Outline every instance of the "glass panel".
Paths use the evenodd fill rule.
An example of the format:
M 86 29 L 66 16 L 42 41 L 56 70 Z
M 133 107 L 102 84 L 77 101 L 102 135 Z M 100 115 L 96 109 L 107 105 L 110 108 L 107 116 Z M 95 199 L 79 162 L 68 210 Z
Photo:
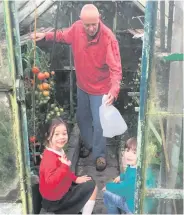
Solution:
M 44 28 L 53 27 L 54 29 L 56 15 L 57 7 L 57 5 L 55 4 L 44 13 L 40 16 L 38 17 L 37 24 L 37 28 L 42 28 L 46 27 Z M 60 22 L 59 20 L 62 20 L 63 23 L 63 17 L 64 19 L 63 13 L 61 13 L 59 14 L 60 18 L 59 17 L 58 21 L 58 28 L 62 27 L 60 26 Z M 27 20 L 22 21 L 24 22 Z M 69 26 L 64 26 L 67 27 Z M 62 19 L 60 19 L 61 17 Z
M 146 123 L 146 132 L 145 136 L 146 150 L 145 157 L 146 155 L 146 163 L 155 173 L 156 182 L 155 187 L 171 189 L 183 189 L 183 146 L 182 142 L 183 130 L 183 126 L 182 122 L 183 118 L 183 79 L 181 78 L 183 75 L 183 61 L 164 61 L 164 56 L 170 55 L 169 53 L 161 52 L 163 48 L 164 52 L 169 47 L 162 48 L 161 45 L 163 38 L 156 34 L 155 49 L 149 86 L 149 93 Z M 181 46 L 183 39 L 181 26 L 183 18 L 181 7 L 177 1 L 175 8 L 174 20 L 178 21 L 173 23 L 172 30 L 171 49 L 171 53 L 183 53 Z M 165 36 L 165 41 L 169 40 L 167 33 Z M 161 18 L 162 7 L 158 12 Z M 159 25 L 160 19 L 156 28 L 161 30 Z M 150 176 L 146 175 L 147 179 Z
M 158 11 L 158 20 L 156 28 L 154 54 L 152 58 L 152 68 L 149 83 L 149 94 L 147 102 L 147 106 L 145 132 L 145 151 L 144 151 L 146 167 L 145 176 L 145 188 L 157 188 L 168 189 L 172 194 L 172 189 L 183 189 L 183 146 L 182 142 L 183 132 L 183 79 L 181 78 L 183 75 L 183 61 L 175 61 L 174 57 L 172 61 L 167 61 L 166 57 L 173 53 L 183 53 L 182 45 L 183 38 L 182 33 L 183 29 L 181 29 L 183 17 L 180 3 L 176 2 L 175 8 L 174 19 L 178 22 L 173 22 L 172 31 L 172 38 L 169 38 L 169 35 L 157 34 L 162 31 L 165 26 L 161 26 L 162 22 L 160 19 L 167 19 L 165 16 L 162 16 L 163 8 L 163 4 Z M 163 214 L 181 214 L 183 209 L 182 200 L 167 200 L 168 197 L 172 198 L 168 193 L 163 199 L 145 198 L 144 201 L 144 213 Z M 159 196 L 161 198 L 162 190 Z M 152 210 L 148 207 L 152 206 Z M 169 39 L 170 41 L 170 49 L 169 46 Z M 166 20 L 165 23 L 169 23 Z
M 0 93 L 0 201 L 3 201 L 14 202 L 19 199 L 20 195 L 19 178 L 17 163 L 17 151 L 15 143 L 13 134 L 12 119 L 9 101 L 8 96 L 4 93 Z
M 139 2 L 137 1 L 117 1 L 117 17 L 118 15 L 117 24 L 117 30 L 119 31 L 131 29 L 143 29 L 144 17 L 144 12 L 138 7 L 137 7 L 135 2 Z M 135 41 L 134 39 L 133 43 L 137 43 L 136 39 Z M 124 40 L 125 44 L 127 43 Z
M 5 31 L 4 18 L 2 13 L 0 13 L 0 46 L 0 88 L 9 88 L 13 84 L 10 71 L 9 70 L 8 53 L 7 54 L 8 50 L 7 42 L 5 36 Z M 1 7 L 2 9 L 2 4 Z
M 148 116 L 147 119 L 148 124 L 146 134 L 146 162 L 147 166 L 151 168 L 155 172 L 155 176 L 156 180 L 155 187 L 167 188 L 172 189 L 183 189 L 183 159 L 182 154 L 183 156 L 182 132 L 182 116 L 170 116 L 164 117 L 161 115 L 159 116 Z M 148 175 L 145 176 L 148 177 Z
M 38 17 L 37 24 L 37 28 L 47 28 L 51 27 L 55 28 L 57 11 L 57 4 L 55 4 L 51 7 L 44 13 L 40 16 Z M 70 10 L 66 9 L 68 8 L 67 5 L 72 3 L 62 2 L 62 5 L 64 5 L 60 7 L 60 11 L 58 15 L 57 28 L 59 29 L 64 28 L 68 28 L 70 25 Z M 73 18 L 75 21 L 75 14 Z M 26 22 L 26 20 L 23 21 Z
M 144 207 L 143 205 L 144 210 L 144 214 L 148 214 L 146 213 L 153 214 L 183 214 L 183 200 L 178 200 L 160 199 L 148 198 L 147 196 L 144 201 Z

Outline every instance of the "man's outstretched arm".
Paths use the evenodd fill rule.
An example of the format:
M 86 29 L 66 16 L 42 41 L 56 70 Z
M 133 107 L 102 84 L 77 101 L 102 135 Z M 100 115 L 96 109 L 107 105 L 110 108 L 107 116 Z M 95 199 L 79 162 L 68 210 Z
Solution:
M 74 31 L 75 25 L 73 24 L 72 26 L 66 29 L 62 30 L 57 30 L 56 32 L 56 42 L 60 42 L 68 44 L 72 44 L 74 37 Z M 49 32 L 45 34 L 45 37 L 46 41 L 53 40 L 54 40 L 54 35 L 55 33 L 53 32 Z
M 74 39 L 75 24 L 72 25 L 72 26 L 66 29 L 62 30 L 57 30 L 56 33 L 56 42 L 60 42 L 68 44 L 72 44 L 72 43 Z M 35 36 L 35 33 L 33 33 L 31 34 L 31 38 L 34 40 L 36 35 L 36 42 L 37 41 L 41 41 L 39 40 L 45 39 L 46 41 L 53 40 L 54 40 L 54 36 L 55 32 L 49 32 L 47 33 L 38 33 L 37 32 Z

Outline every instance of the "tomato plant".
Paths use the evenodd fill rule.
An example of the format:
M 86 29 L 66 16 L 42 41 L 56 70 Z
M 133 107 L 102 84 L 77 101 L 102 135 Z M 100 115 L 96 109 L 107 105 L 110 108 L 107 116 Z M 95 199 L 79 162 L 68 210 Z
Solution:
M 36 47 L 36 55 L 35 66 L 34 63 L 34 56 L 33 52 L 34 50 L 32 41 L 27 43 L 26 51 L 22 54 L 23 63 L 24 75 L 24 81 L 26 97 L 26 103 L 28 123 L 29 142 L 32 144 L 37 140 L 43 142 L 42 131 L 43 124 L 49 120 L 57 116 L 61 116 L 64 112 L 63 108 L 57 102 L 55 98 L 55 71 L 50 71 L 50 55 L 44 52 L 38 47 Z M 33 78 L 35 73 L 35 79 Z M 34 112 L 34 118 L 33 115 L 33 110 Z M 34 127 L 35 124 L 35 129 Z

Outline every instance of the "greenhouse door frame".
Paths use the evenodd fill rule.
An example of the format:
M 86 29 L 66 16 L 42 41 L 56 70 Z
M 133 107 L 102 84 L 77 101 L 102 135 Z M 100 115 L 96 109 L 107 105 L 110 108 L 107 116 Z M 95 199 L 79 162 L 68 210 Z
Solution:
M 146 197 L 150 197 L 154 199 L 173 199 L 171 200 L 180 199 L 184 199 L 184 193 L 182 189 L 167 189 L 155 188 L 149 189 L 145 187 L 145 180 L 146 182 L 145 175 L 146 164 L 145 155 L 146 152 L 145 147 L 146 147 L 145 140 L 146 125 L 147 125 L 146 119 L 148 100 L 149 88 L 150 78 L 153 71 L 152 64 L 152 59 L 154 54 L 155 36 L 156 25 L 157 25 L 156 21 L 158 6 L 158 1 L 147 1 L 146 4 L 145 15 L 144 32 L 144 36 L 142 54 L 141 76 L 140 89 L 140 105 L 138 123 L 138 135 L 137 142 L 138 140 L 137 154 L 138 158 L 137 169 L 136 190 L 135 197 L 135 214 L 144 214 L 143 207 L 143 202 Z M 168 61 L 183 61 L 183 53 L 177 54 L 177 58 L 173 59 L 168 52 Z
M 5 89 L 0 89 L 0 92 L 5 92 L 9 95 L 11 103 L 13 126 L 13 130 L 15 138 L 15 143 L 17 147 L 18 155 L 20 184 L 20 188 L 22 209 L 23 214 L 28 214 L 33 213 L 31 183 L 30 176 L 31 178 L 30 162 L 30 158 L 28 142 L 27 118 L 26 113 L 25 98 L 23 76 L 22 60 L 21 51 L 20 38 L 19 25 L 16 6 L 15 1 L 11 1 L 3 0 L 4 18 L 4 22 L 6 37 L 6 41 L 8 53 L 9 69 L 13 82 L 12 87 Z

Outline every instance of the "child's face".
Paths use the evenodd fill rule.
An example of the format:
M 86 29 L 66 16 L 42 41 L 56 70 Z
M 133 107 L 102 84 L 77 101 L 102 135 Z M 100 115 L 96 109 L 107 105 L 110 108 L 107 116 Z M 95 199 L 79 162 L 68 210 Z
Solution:
M 136 165 L 137 158 L 136 155 L 136 151 L 135 150 L 126 148 L 124 154 L 124 158 L 127 165 L 131 165 L 132 166 Z
M 64 124 L 61 124 L 56 127 L 53 135 L 52 138 L 49 143 L 50 147 L 56 150 L 59 150 L 64 147 L 64 146 L 68 141 L 68 135 L 66 127 Z

